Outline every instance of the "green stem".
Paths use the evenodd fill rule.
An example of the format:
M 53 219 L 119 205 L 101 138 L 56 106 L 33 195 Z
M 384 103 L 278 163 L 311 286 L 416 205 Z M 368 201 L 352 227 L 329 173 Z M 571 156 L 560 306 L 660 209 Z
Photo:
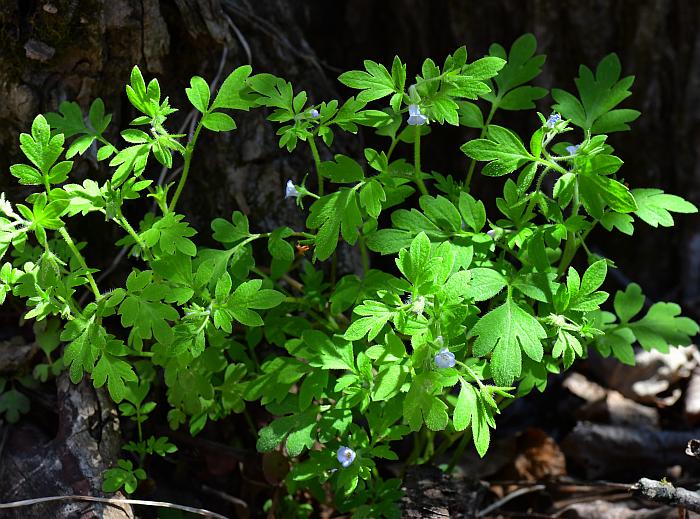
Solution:
M 78 261 L 80 265 L 84 270 L 90 286 L 96 300 L 100 299 L 101 297 L 99 290 L 90 270 L 87 265 L 84 258 L 73 241 L 65 227 L 61 227 L 59 232 L 71 251 Z
M 463 431 L 461 437 L 460 442 L 458 446 L 450 460 L 449 464 L 445 472 L 450 475 L 457 463 L 462 457 L 462 456 L 471 436 L 471 427 L 469 427 Z
M 489 113 L 482 129 L 479 136 L 479 139 L 483 139 L 486 134 L 487 129 L 497 109 L 497 105 L 493 102 Z M 465 188 L 468 193 L 475 168 L 476 162 L 474 159 L 471 159 L 470 165 L 468 171 L 467 178 L 465 182 Z
M 150 252 L 147 248 L 145 243 L 132 227 L 127 220 L 119 210 L 116 220 L 119 225 L 127 232 L 141 249 L 146 259 L 152 259 Z
M 421 130 L 420 125 L 415 125 L 414 146 L 414 180 L 418 187 L 422 195 L 428 195 L 427 189 L 421 177 L 420 149 L 420 144 Z
M 202 127 L 202 120 L 201 118 L 192 136 L 185 149 L 183 170 L 178 185 L 168 208 L 170 212 L 174 211 L 187 179 L 191 165 L 191 161 L 195 145 Z
M 387 162 L 389 162 L 394 150 L 396 146 L 399 141 L 395 136 L 392 140 L 391 144 L 387 152 Z
M 536 162 L 544 165 L 559 172 L 559 173 L 563 174 L 570 173 L 567 170 L 558 164 L 552 161 L 541 159 L 536 159 Z
M 321 163 L 320 158 L 314 137 L 310 136 L 308 140 L 315 166 L 317 176 L 318 190 L 318 194 L 323 197 L 324 191 L 324 186 L 323 179 L 321 175 L 321 171 L 320 164 Z
M 568 232 L 564 251 L 562 257 L 562 259 L 557 272 L 557 277 L 561 277 L 568 268 L 576 253 L 578 246 L 576 243 L 576 232 Z M 578 178 L 575 179 L 571 216 L 577 215 L 580 206 L 579 193 Z
M 361 235 L 358 240 L 363 270 L 364 275 L 366 276 L 369 270 L 369 260 L 368 253 L 365 241 L 365 236 Z

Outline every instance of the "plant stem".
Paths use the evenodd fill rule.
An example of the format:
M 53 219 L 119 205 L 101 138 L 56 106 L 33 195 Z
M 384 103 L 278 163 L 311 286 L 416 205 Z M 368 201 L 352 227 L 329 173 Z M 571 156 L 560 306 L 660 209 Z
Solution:
M 85 259 L 76 246 L 65 227 L 61 227 L 58 231 L 68 247 L 78 261 L 85 272 L 85 276 L 90 284 L 90 288 L 95 297 L 96 300 L 102 297 L 95 281 L 90 270 L 85 262 Z
M 366 276 L 369 270 L 369 260 L 368 253 L 365 241 L 365 235 L 360 235 L 358 242 L 360 251 L 361 259 L 363 270 L 363 274 Z
M 456 450 L 451 458 L 448 466 L 446 470 L 448 474 L 452 472 L 457 463 L 461 458 L 470 438 L 471 427 L 469 427 L 462 432 L 461 438 Z
M 482 129 L 479 136 L 479 139 L 483 139 L 486 133 L 488 127 L 494 115 L 497 108 L 497 106 L 494 102 L 491 106 L 490 111 Z M 475 168 L 476 162 L 474 159 L 471 159 L 470 165 L 468 171 L 467 178 L 465 182 L 465 188 L 468 193 Z
M 174 211 L 187 179 L 189 172 L 193 153 L 196 142 L 202 127 L 202 120 L 201 118 L 192 136 L 185 149 L 183 170 L 176 190 L 170 203 L 168 209 L 170 212 Z
M 71 251 L 78 261 L 80 265 L 84 270 L 90 286 L 96 300 L 100 299 L 101 297 L 99 290 L 90 270 L 87 265 L 84 258 L 73 241 L 65 227 L 61 227 L 59 232 Z
M 308 140 L 315 166 L 317 176 L 318 190 L 318 194 L 323 197 L 324 191 L 324 184 L 323 179 L 321 175 L 320 164 L 321 163 L 320 158 L 314 137 L 310 136 Z
M 387 152 L 387 162 L 389 162 L 394 150 L 396 146 L 399 141 L 395 136 L 392 140 L 391 144 Z
M 562 257 L 562 259 L 557 272 L 557 277 L 561 277 L 570 264 L 574 257 L 578 248 L 576 241 L 576 232 L 568 232 L 564 251 Z M 577 215 L 580 206 L 579 193 L 578 178 L 575 179 L 571 216 Z
M 116 220 L 119 225 L 127 232 L 141 249 L 143 253 L 146 258 L 151 258 L 151 255 L 142 239 L 135 231 L 128 221 L 123 215 L 120 210 L 117 216 Z
M 420 139 L 421 135 L 420 130 L 420 125 L 415 125 L 414 146 L 414 180 L 418 187 L 422 195 L 428 195 L 427 189 L 421 177 L 420 150 Z

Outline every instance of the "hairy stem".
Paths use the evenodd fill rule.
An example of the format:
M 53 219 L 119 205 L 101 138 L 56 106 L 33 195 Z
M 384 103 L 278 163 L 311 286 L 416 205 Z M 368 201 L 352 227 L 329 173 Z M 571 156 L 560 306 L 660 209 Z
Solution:
M 129 234 L 143 252 L 145 259 L 152 258 L 150 253 L 145 244 L 141 238 L 135 231 L 123 215 L 120 210 L 115 221 Z
M 170 203 L 168 209 L 170 212 L 174 211 L 188 177 L 191 164 L 191 161 L 195 145 L 202 127 L 202 118 L 198 123 L 192 137 L 185 148 L 183 170 L 178 184 L 176 190 Z
M 422 179 L 421 174 L 420 139 L 421 135 L 420 130 L 420 125 L 415 125 L 414 148 L 414 180 L 420 191 L 422 195 L 428 195 L 427 189 Z
M 494 103 L 492 105 L 489 113 L 482 129 L 479 136 L 479 139 L 483 139 L 486 134 L 487 129 L 497 109 L 497 105 Z M 469 192 L 471 182 L 475 168 L 476 162 L 474 159 L 471 159 L 470 165 L 468 170 L 467 177 L 465 183 L 465 187 L 466 191 Z
M 91 289 L 96 300 L 100 299 L 101 295 L 96 283 L 86 263 L 84 258 L 73 241 L 65 227 L 58 229 L 61 236 L 85 272 L 86 278 L 87 278 Z
M 317 176 L 318 190 L 318 194 L 323 197 L 324 191 L 324 182 L 321 173 L 320 162 L 321 164 L 320 158 L 314 137 L 310 136 L 308 140 L 315 166 Z
M 561 262 L 558 269 L 557 277 L 561 277 L 568 267 L 573 259 L 578 248 L 576 236 L 576 232 L 568 232 L 566 240 L 565 248 L 563 253 Z M 579 193 L 578 178 L 575 179 L 574 190 L 571 215 L 573 216 L 577 214 L 580 206 Z

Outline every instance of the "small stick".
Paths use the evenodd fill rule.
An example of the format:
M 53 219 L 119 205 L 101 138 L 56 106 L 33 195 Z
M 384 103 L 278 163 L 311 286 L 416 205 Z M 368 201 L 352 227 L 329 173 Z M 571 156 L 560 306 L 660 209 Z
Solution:
M 216 519 L 230 519 L 223 515 L 203 509 L 165 502 L 131 499 L 109 498 L 103 498 L 90 496 L 74 495 L 68 495 L 66 496 L 54 496 L 37 498 L 18 501 L 7 503 L 0 503 L 0 509 L 6 509 L 24 507 L 47 502 L 68 501 L 85 501 L 112 504 L 129 504 L 176 509 Z
M 206 485 L 202 485 L 202 491 L 216 496 L 228 502 L 242 507 L 248 510 L 249 506 L 245 501 L 241 499 L 219 490 L 210 487 Z
M 522 488 L 511 493 L 482 510 L 477 513 L 475 517 L 483 517 L 496 510 L 508 502 L 522 495 L 542 490 L 546 488 L 545 485 L 536 485 L 531 487 Z
M 683 488 L 676 488 L 672 484 L 664 482 L 652 480 L 647 478 L 642 478 L 637 483 L 630 487 L 630 490 L 635 496 L 647 499 L 655 502 L 669 505 L 682 507 L 695 512 L 700 512 L 700 494 Z

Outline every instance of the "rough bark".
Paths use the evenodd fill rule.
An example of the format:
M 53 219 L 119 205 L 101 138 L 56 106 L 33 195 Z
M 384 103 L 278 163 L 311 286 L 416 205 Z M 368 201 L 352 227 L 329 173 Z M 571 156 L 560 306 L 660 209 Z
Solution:
M 72 384 L 65 373 L 57 377 L 58 393 L 57 397 L 58 429 L 55 437 L 51 438 L 43 431 L 28 423 L 24 423 L 2 432 L 7 438 L 0 456 L 0 501 L 5 502 L 41 497 L 72 494 L 77 495 L 101 496 L 102 473 L 112 466 L 119 453 L 120 446 L 119 421 L 113 404 L 103 389 L 94 390 L 89 383 L 84 381 L 77 385 Z M 69 503 L 48 503 L 4 511 L 2 516 L 11 519 L 22 519 L 34 517 L 75 518 L 133 519 L 133 513 L 129 505 L 110 506 L 97 503 L 73 502 Z M 114 497 L 123 497 L 119 493 Z

